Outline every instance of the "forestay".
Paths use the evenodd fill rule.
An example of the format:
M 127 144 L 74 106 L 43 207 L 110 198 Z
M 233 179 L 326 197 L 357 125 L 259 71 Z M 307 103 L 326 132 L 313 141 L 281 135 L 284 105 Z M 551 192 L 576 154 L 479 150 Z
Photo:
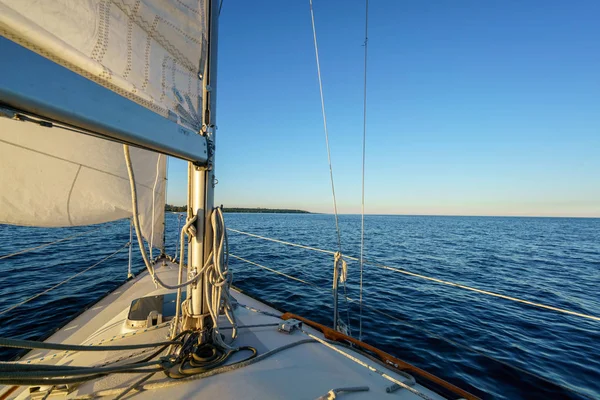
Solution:
M 0 0 L 0 35 L 128 99 L 192 132 L 199 132 L 201 128 L 202 90 L 201 82 L 206 60 L 207 30 L 204 0 L 60 0 L 46 1 L 24 0 Z M 32 124 L 0 118 L 0 188 L 0 223 L 48 227 L 82 225 L 105 222 L 131 216 L 131 202 L 127 171 L 121 144 L 57 128 L 47 128 Z M 132 148 L 131 155 L 135 172 L 142 231 L 147 240 L 157 247 L 162 244 L 165 195 L 165 156 L 150 151 Z

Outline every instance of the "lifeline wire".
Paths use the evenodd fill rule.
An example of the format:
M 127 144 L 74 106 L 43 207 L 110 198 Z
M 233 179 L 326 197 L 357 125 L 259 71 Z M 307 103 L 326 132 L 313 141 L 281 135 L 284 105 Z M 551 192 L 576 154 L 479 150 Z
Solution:
M 80 275 L 81 275 L 112 257 L 118 253 L 130 244 L 127 243 L 121 247 L 113 253 L 106 257 L 101 260 L 95 264 L 76 274 L 55 285 L 48 289 L 33 296 L 10 307 L 0 312 L 0 316 L 26 303 L 51 291 L 73 279 Z
M 536 307 L 576 316 L 596 321 L 600 321 L 600 317 L 572 311 L 555 307 L 522 299 L 480 289 L 461 284 L 443 280 L 408 271 L 407 270 L 388 266 L 365 259 L 364 263 L 379 268 L 411 276 L 462 289 L 472 291 L 477 293 L 500 298 Z M 232 230 L 237 233 L 253 237 L 286 245 L 308 249 L 331 254 L 335 254 L 335 252 L 327 250 L 314 248 L 309 247 L 279 240 L 265 237 L 240 231 Z M 345 256 L 348 260 L 359 261 L 359 257 Z
M 251 261 L 235 255 L 233 254 L 229 254 L 229 256 L 239 260 L 245 262 L 263 269 L 265 269 L 274 273 L 305 284 L 319 289 L 323 289 L 321 287 L 315 284 L 301 279 L 284 273 L 270 268 L 260 264 Z
M 78 233 L 52 242 L 24 249 L 17 252 L 0 256 L 0 260 L 8 258 L 46 247 L 55 244 L 65 241 L 94 232 L 105 227 L 107 225 L 102 225 L 102 226 L 83 232 Z
M 587 398 L 591 398 L 589 396 L 576 390 L 559 383 L 552 381 L 547 378 L 506 362 L 498 359 L 472 347 L 463 344 L 435 333 L 427 329 L 423 328 L 417 326 L 369 305 L 364 305 L 364 307 L 376 313 L 380 314 L 398 322 L 411 327 L 424 333 L 456 346 L 478 354 L 490 360 L 514 369 L 520 372 L 557 386 L 565 390 Z M 320 290 L 326 290 L 317 285 L 277 271 L 260 264 L 232 255 L 231 256 L 256 266 L 284 276 L 290 279 L 296 280 Z M 243 307 L 251 311 L 259 313 L 268 314 L 260 310 L 240 304 Z M 351 302 L 357 301 L 348 297 L 347 300 Z M 277 318 L 281 316 L 271 315 Z
M 361 199 L 361 231 L 360 254 L 360 275 L 359 298 L 359 340 L 362 340 L 362 321 L 363 299 L 363 278 L 364 256 L 364 235 L 365 227 L 364 220 L 365 198 L 365 172 L 366 150 L 366 131 L 367 101 L 367 66 L 368 44 L 368 16 L 369 0 L 365 0 L 365 29 L 364 52 L 364 79 L 363 102 L 363 132 L 362 155 L 362 176 Z

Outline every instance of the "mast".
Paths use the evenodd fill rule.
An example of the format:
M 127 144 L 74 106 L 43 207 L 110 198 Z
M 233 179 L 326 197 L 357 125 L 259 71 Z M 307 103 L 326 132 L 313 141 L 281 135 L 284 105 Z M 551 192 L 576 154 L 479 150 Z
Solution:
M 214 174 L 215 156 L 216 110 L 217 52 L 218 13 L 220 8 L 215 0 L 207 0 L 205 13 L 208 17 L 208 50 L 202 83 L 203 87 L 202 106 L 202 114 L 203 133 L 206 138 L 209 158 L 207 166 L 199 166 L 189 162 L 188 177 L 188 196 L 191 214 L 197 216 L 196 225 L 196 235 L 192 240 L 188 248 L 188 271 L 199 271 L 205 264 L 211 252 L 213 235 L 210 217 L 214 206 L 214 194 L 215 178 Z M 205 299 L 205 290 L 211 290 L 203 278 L 188 287 L 188 295 L 190 299 L 192 315 L 190 319 L 191 326 L 204 332 L 199 340 L 203 341 L 209 338 L 208 332 L 211 327 L 211 319 Z

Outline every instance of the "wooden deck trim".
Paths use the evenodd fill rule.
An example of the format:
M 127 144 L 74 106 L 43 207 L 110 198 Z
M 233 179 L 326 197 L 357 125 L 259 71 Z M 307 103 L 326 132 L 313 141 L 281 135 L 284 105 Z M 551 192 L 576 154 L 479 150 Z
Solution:
M 341 342 L 348 342 L 353 344 L 376 355 L 392 369 L 397 365 L 397 369 L 401 371 L 414 373 L 429 381 L 434 383 L 467 400 L 481 400 L 480 398 L 440 378 L 428 372 L 390 355 L 370 345 L 328 327 L 292 313 L 284 313 L 281 317 L 282 320 L 296 319 L 322 332 L 326 339 Z

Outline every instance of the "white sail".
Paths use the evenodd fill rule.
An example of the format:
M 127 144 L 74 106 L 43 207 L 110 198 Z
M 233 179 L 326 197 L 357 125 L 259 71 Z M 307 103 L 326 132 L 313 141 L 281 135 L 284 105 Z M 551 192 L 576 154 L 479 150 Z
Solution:
M 194 133 L 201 129 L 202 74 L 205 68 L 207 27 L 204 0 L 56 0 L 48 1 L 26 0 L 0 0 L 0 35 L 184 127 Z M 0 118 L 0 223 L 49 227 L 94 224 L 131 216 L 131 196 L 122 145 L 78 133 Z M 162 245 L 165 196 L 165 172 L 166 156 L 149 151 L 132 148 L 131 153 L 135 174 L 143 236 L 156 247 Z M 137 113 L 121 120 L 129 126 L 143 116 Z M 106 118 L 118 119 L 123 115 L 110 114 Z M 10 98 L 0 98 L 10 105 Z M 183 130 L 183 139 L 190 134 Z M 54 76 L 45 76 L 51 82 Z
M 201 81 L 206 55 L 206 23 L 203 0 L 54 0 L 48 1 L 26 0 L 0 0 L 0 34 L 45 57 L 161 115 L 199 132 L 201 124 L 199 113 L 202 92 Z
M 53 227 L 88 225 L 130 217 L 132 212 L 130 184 L 121 144 L 57 128 L 47 128 L 30 123 L 0 118 L 0 186 L 0 223 L 30 226 Z M 135 175 L 140 218 L 143 236 L 156 247 L 161 247 L 163 240 L 165 193 L 166 156 L 146 150 L 131 148 L 131 157 Z

